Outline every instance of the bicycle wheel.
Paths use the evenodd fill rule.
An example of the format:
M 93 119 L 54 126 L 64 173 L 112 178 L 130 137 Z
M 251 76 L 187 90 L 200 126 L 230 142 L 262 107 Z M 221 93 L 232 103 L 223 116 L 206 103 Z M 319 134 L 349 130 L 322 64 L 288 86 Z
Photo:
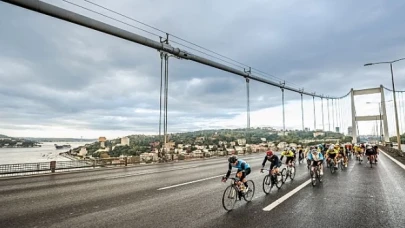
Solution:
M 234 186 L 230 185 L 225 190 L 223 194 L 222 203 L 225 210 L 229 211 L 233 210 L 234 207 L 236 203 L 238 195 L 238 191 Z
M 369 159 L 370 164 L 370 168 L 372 168 L 372 166 L 373 160 L 371 155 Z
M 287 178 L 287 169 L 285 168 L 283 168 L 280 174 L 281 174 L 282 178 L 282 183 L 286 183 L 285 182 Z
M 315 186 L 316 184 L 316 176 L 315 171 L 314 173 L 311 169 L 311 178 L 312 186 Z
M 322 180 L 320 172 L 320 169 L 319 166 L 316 172 L 317 178 L 319 181 L 319 183 L 322 183 Z
M 277 175 L 276 178 L 277 178 L 276 185 L 277 188 L 280 189 L 284 182 L 283 183 L 284 175 L 283 173 L 280 173 L 280 175 Z
M 251 180 L 249 180 L 247 181 L 249 190 L 243 195 L 244 200 L 248 202 L 250 202 L 253 198 L 255 191 L 255 185 L 253 181 Z
M 272 180 L 271 179 L 271 175 L 266 175 L 263 180 L 263 191 L 267 194 L 269 194 L 273 186 Z
M 345 166 L 344 168 L 344 160 L 342 159 L 340 163 L 340 166 L 341 170 L 344 170 Z
M 330 170 L 332 174 L 335 173 L 335 165 L 333 161 L 331 161 L 329 165 Z
M 293 179 L 294 180 L 296 169 L 294 165 L 293 167 L 291 167 L 289 176 L 292 182 Z

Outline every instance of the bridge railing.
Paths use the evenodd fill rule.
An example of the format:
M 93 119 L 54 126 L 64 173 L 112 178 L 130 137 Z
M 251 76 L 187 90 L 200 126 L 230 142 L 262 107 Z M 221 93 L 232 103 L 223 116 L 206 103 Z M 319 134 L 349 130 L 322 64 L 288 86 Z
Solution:
M 13 176 L 18 176 L 38 174 L 61 172 L 71 171 L 75 170 L 92 169 L 103 167 L 136 165 L 142 163 L 178 161 L 180 160 L 199 159 L 221 157 L 225 157 L 231 155 L 231 152 L 223 151 L 224 152 L 203 153 L 200 155 L 176 155 L 172 157 L 171 154 L 167 154 L 166 159 L 159 159 L 157 160 L 151 159 L 144 160 L 137 156 L 131 157 L 106 158 L 86 160 L 59 161 L 55 161 L 34 163 L 3 164 L 0 164 L 0 177 Z M 262 152 L 264 151 L 253 151 L 249 152 L 235 153 L 240 155 L 243 154 L 248 154 Z
M 122 165 L 125 166 L 128 164 L 138 164 L 140 163 L 130 159 L 124 158 L 109 158 L 105 159 L 85 160 L 61 161 L 56 161 L 33 163 L 4 164 L 0 164 L 0 177 L 9 176 L 17 176 L 37 174 L 51 173 L 76 170 L 87 169 L 92 169 L 100 167 L 113 166 L 118 166 Z

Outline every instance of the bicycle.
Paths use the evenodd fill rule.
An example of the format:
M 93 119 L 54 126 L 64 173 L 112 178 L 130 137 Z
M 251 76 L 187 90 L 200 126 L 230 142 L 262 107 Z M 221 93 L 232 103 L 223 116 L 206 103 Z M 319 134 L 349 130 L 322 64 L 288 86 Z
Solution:
M 329 157 L 328 167 L 329 167 L 332 174 L 335 173 L 335 172 L 338 168 L 335 167 L 335 163 L 334 159 L 330 158 Z M 339 167 L 339 162 L 337 163 L 338 165 Z
M 291 164 L 287 165 L 287 168 L 284 167 L 281 172 L 282 175 L 286 177 L 284 178 L 283 183 L 284 181 L 284 184 L 289 176 L 292 182 L 295 176 L 295 170 L 296 172 L 295 165 L 295 161 L 292 161 Z M 283 174 L 284 173 L 286 174 Z
M 304 158 L 304 152 L 300 152 L 302 153 L 299 153 L 299 164 L 303 163 L 304 161 L 303 162 Z
M 322 181 L 320 173 L 320 165 L 317 165 L 316 168 L 315 172 L 314 170 L 313 172 L 311 168 L 311 174 L 312 186 L 315 186 L 318 179 L 319 183 L 322 183 Z
M 284 182 L 283 181 L 283 175 L 280 171 L 278 174 L 271 174 L 271 170 L 269 169 L 262 169 L 270 172 L 264 177 L 263 182 L 263 191 L 267 194 L 269 194 L 274 185 L 279 189 L 281 188 Z M 281 177 L 281 179 L 278 178 Z
M 229 211 L 233 210 L 237 200 L 242 200 L 242 196 L 246 202 L 250 202 L 253 198 L 255 190 L 255 186 L 253 181 L 249 180 L 247 181 L 249 188 L 248 192 L 245 193 L 243 192 L 245 188 L 244 184 L 241 182 L 239 178 L 228 178 L 232 180 L 231 184 L 226 188 L 223 194 L 222 200 L 222 204 L 225 210 Z M 228 198 L 230 205 L 227 204 L 226 201 Z
M 343 171 L 345 167 L 344 161 L 344 157 L 339 157 L 338 162 L 337 160 L 338 164 L 338 168 L 341 167 L 339 168 Z
M 307 168 L 310 173 L 311 171 L 311 167 L 310 169 L 311 163 L 311 162 L 308 158 L 307 161 Z
M 358 163 L 361 164 L 363 160 L 362 155 L 362 153 L 358 153 L 356 157 L 358 158 L 356 159 L 360 162 Z
M 375 155 L 373 154 L 371 155 L 369 155 L 370 168 L 372 168 L 373 162 L 376 164 L 375 161 Z

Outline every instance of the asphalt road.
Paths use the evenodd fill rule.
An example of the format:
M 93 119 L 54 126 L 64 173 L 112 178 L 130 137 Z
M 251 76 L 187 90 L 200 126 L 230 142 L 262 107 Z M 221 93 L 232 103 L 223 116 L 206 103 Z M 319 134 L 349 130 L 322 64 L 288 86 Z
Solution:
M 152 165 L 31 177 L 8 179 L 0 179 L 0 227 L 155 227 L 264 227 L 268 226 L 281 227 L 403 227 L 405 223 L 405 170 L 381 154 L 379 163 L 371 169 L 365 162 L 359 164 L 352 160 L 346 170 L 337 172 L 332 175 L 329 170 L 325 170 L 324 182 L 318 186 L 308 184 L 270 211 L 264 209 L 299 186 L 309 182 L 309 175 L 305 164 L 298 165 L 294 181 L 288 180 L 280 190 L 274 190 L 266 196 L 262 190 L 263 174 L 259 172 L 264 153 L 245 158 L 252 165 L 252 173 L 248 176 L 256 183 L 256 192 L 252 202 L 238 201 L 234 210 L 228 213 L 224 210 L 221 202 L 223 191 L 229 183 L 220 182 L 221 177 L 227 170 L 226 158 L 166 164 Z

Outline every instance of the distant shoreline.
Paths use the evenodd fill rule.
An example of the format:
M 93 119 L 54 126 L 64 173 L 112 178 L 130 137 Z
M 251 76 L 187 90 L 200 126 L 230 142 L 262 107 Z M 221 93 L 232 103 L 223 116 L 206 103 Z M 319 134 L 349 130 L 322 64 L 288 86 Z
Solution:
M 33 148 L 33 149 L 38 148 L 43 148 L 40 146 L 35 146 L 31 147 L 0 147 L 0 151 L 2 149 L 20 149 Z

